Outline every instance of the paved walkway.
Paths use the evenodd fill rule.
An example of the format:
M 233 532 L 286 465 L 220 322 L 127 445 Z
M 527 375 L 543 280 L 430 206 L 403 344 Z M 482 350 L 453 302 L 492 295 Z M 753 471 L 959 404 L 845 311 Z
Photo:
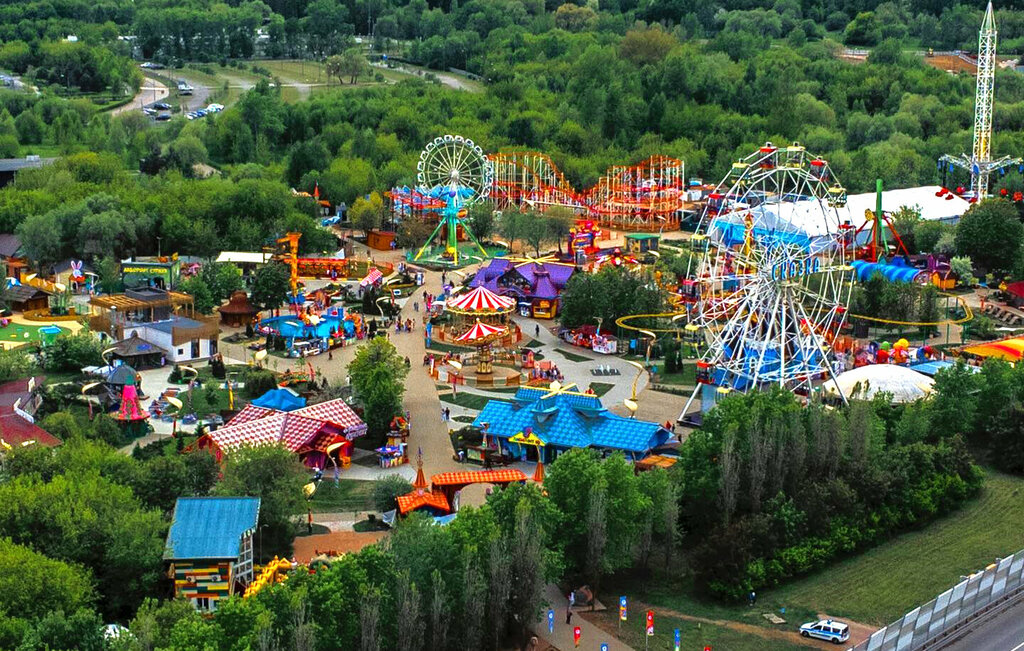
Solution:
M 545 589 L 545 596 L 550 608 L 555 611 L 554 628 L 553 633 L 548 631 L 546 610 L 542 621 L 534 631 L 538 636 L 552 646 L 564 651 L 575 649 L 573 631 L 575 627 L 581 628 L 581 635 L 579 649 L 589 651 L 598 651 L 603 643 L 608 644 L 609 651 L 634 651 L 631 647 L 622 642 L 578 614 L 574 615 L 570 625 L 566 625 L 565 620 L 567 605 L 567 598 L 555 584 L 549 584 Z

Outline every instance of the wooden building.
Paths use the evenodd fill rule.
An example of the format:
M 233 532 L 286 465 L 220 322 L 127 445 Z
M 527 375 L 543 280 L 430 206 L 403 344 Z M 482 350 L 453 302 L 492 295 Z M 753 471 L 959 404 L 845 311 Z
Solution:
M 170 564 L 168 575 L 173 579 L 175 597 L 187 598 L 196 609 L 202 612 L 214 612 L 220 600 L 243 591 L 253 578 L 254 549 L 253 542 L 259 515 L 260 497 L 189 497 L 177 499 L 163 557 Z

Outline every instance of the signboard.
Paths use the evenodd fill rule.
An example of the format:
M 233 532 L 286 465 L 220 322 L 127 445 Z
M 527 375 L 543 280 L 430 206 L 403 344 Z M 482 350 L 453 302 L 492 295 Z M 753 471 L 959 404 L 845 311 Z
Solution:
M 627 621 L 627 600 L 626 596 L 621 596 L 619 600 L 619 617 L 620 621 Z
M 646 616 L 646 632 L 647 636 L 654 636 L 654 614 L 652 610 L 648 610 Z
M 546 443 L 535 434 L 532 431 L 528 433 L 522 431 L 509 438 L 509 442 L 533 446 L 544 446 Z
M 555 613 L 553 609 L 549 609 L 547 614 L 547 618 L 549 633 L 553 633 L 554 625 Z
M 581 628 L 577 626 L 578 627 L 574 627 L 573 631 L 574 645 L 578 648 L 581 636 Z

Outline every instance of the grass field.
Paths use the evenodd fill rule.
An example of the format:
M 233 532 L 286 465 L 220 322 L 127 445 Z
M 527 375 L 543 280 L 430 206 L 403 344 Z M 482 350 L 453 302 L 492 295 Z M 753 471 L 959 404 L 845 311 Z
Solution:
M 594 361 L 592 358 L 558 348 L 553 349 L 559 354 L 571 361 L 579 363 L 584 363 Z
M 460 391 L 458 394 L 444 394 L 440 395 L 440 401 L 452 404 L 477 411 L 482 410 L 488 401 L 494 399 L 490 397 L 482 395 L 469 393 Z
M 373 488 L 374 484 L 372 481 L 348 480 L 342 479 L 336 486 L 333 480 L 327 478 L 327 473 L 324 480 L 320 484 L 311 501 L 312 510 L 317 513 L 328 512 L 343 512 L 370 511 L 374 510 L 373 497 Z
M 659 372 L 657 383 L 662 384 L 692 386 L 696 381 L 696 364 L 684 364 L 679 372 L 668 374 L 670 373 Z M 663 365 L 659 365 L 660 370 L 664 368 Z
M 702 649 L 706 647 L 731 651 L 761 651 L 768 648 L 774 651 L 806 651 L 808 647 L 789 642 L 783 639 L 772 638 L 706 623 L 698 623 L 658 613 L 655 618 L 655 635 L 646 640 L 644 612 L 632 607 L 628 613 L 628 620 L 618 629 L 618 608 L 610 608 L 594 616 L 588 615 L 588 619 L 598 622 L 603 630 L 614 632 L 614 636 L 636 649 L 672 649 L 674 644 L 674 629 L 680 629 L 681 649 Z M 586 648 L 597 648 L 599 640 L 581 640 Z
M 50 324 L 43 323 L 39 325 L 30 325 L 10 322 L 6 327 L 0 328 L 0 341 L 8 347 L 22 344 L 39 342 L 41 338 L 39 331 L 40 328 L 49 326 Z M 70 334 L 71 330 L 61 327 L 61 334 Z
M 600 397 L 604 395 L 615 386 L 614 384 L 598 382 L 592 382 L 589 384 L 589 388 L 594 391 L 595 394 Z
M 781 604 L 805 607 L 871 624 L 884 625 L 898 618 L 917 605 L 928 601 L 959 581 L 960 576 L 985 567 L 997 557 L 1003 557 L 1024 548 L 1024 498 L 1024 479 L 990 472 L 981 496 L 962 509 L 916 532 L 905 534 L 876 548 L 837 564 L 830 569 L 763 594 L 764 599 Z

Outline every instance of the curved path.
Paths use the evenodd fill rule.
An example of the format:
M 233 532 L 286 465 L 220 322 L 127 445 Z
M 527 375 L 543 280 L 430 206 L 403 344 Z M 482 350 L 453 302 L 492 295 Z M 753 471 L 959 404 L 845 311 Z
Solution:
M 115 108 L 110 111 L 111 115 L 117 115 L 132 111 L 138 111 L 148 105 L 166 98 L 169 96 L 169 90 L 166 85 L 159 81 L 148 76 L 144 76 L 143 84 L 130 103 Z

